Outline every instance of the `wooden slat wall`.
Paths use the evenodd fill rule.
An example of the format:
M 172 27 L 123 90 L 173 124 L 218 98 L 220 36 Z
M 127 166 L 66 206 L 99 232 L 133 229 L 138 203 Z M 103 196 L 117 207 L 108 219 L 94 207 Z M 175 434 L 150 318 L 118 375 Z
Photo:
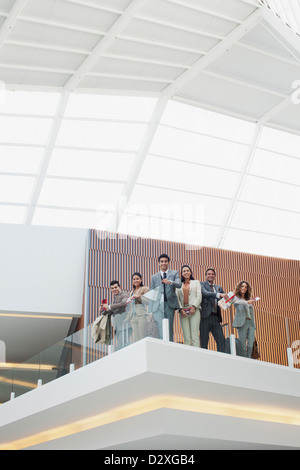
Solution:
M 290 344 L 300 338 L 300 324 L 299 293 L 300 261 L 279 259 L 211 248 L 201 247 L 191 250 L 186 250 L 186 245 L 172 242 L 125 236 L 92 230 L 90 233 L 91 239 L 89 258 L 89 322 L 92 323 L 97 316 L 100 303 L 102 298 L 110 299 L 109 284 L 112 279 L 118 279 L 124 290 L 131 290 L 131 276 L 133 272 L 138 271 L 143 275 L 144 284 L 149 286 L 152 274 L 158 271 L 157 257 L 162 253 L 167 253 L 171 259 L 170 268 L 180 270 L 182 264 L 189 264 L 193 271 L 195 279 L 204 280 L 204 274 L 207 267 L 214 266 L 218 272 L 216 282 L 223 287 L 225 291 L 233 290 L 236 283 L 242 280 L 246 280 L 253 286 L 253 294 L 262 298 L 255 308 L 257 328 L 257 338 L 262 360 L 280 364 L 287 365 L 287 359 L 286 350 L 288 346 L 287 323 L 289 328 Z M 223 323 L 229 322 L 229 334 L 237 332 L 230 327 L 233 320 L 233 309 L 223 315 Z M 175 341 L 183 342 L 179 320 L 175 318 Z M 216 349 L 212 338 L 208 347 Z

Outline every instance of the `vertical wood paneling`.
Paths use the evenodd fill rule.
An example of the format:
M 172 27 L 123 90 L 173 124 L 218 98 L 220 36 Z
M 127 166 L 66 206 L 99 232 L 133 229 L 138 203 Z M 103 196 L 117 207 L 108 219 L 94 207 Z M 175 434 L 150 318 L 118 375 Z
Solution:
M 91 239 L 91 246 L 89 256 L 89 271 L 88 282 L 90 295 L 89 299 L 89 320 L 91 324 L 98 315 L 99 307 L 102 298 L 110 298 L 109 287 L 111 279 L 118 279 L 124 290 L 131 290 L 131 275 L 138 270 L 143 276 L 144 284 L 149 286 L 152 274 L 158 271 L 157 257 L 164 252 L 170 255 L 171 261 L 170 268 L 179 270 L 183 264 L 190 264 L 196 279 L 204 280 L 204 274 L 207 267 L 215 267 L 217 274 L 216 282 L 223 287 L 225 291 L 234 290 L 235 285 L 242 280 L 246 280 L 253 286 L 253 296 L 258 296 L 262 299 L 255 307 L 255 314 L 257 326 L 256 334 L 262 359 L 270 362 L 287 365 L 286 349 L 288 345 L 285 319 L 287 317 L 291 344 L 300 338 L 299 284 L 300 272 L 300 265 L 298 261 L 280 259 L 203 247 L 187 251 L 185 244 L 127 236 L 92 230 L 90 235 Z M 234 312 L 232 308 L 223 314 L 223 323 L 229 323 L 228 333 L 238 335 L 232 327 Z M 174 337 L 176 342 L 183 342 L 179 318 L 176 314 L 174 325 Z M 212 337 L 208 345 L 212 349 L 217 349 Z

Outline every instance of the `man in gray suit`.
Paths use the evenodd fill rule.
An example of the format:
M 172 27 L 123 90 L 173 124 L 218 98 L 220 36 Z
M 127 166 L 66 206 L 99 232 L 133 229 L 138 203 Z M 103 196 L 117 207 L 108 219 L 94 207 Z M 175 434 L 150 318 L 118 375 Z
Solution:
M 119 281 L 113 280 L 110 284 L 110 288 L 113 295 L 113 302 L 109 305 L 106 304 L 102 306 L 106 313 L 113 316 L 113 326 L 115 331 L 116 339 L 116 349 L 120 349 L 128 345 L 131 341 L 132 334 L 132 330 L 131 325 L 125 325 L 125 319 L 127 315 L 126 309 L 127 307 L 127 302 L 130 295 L 129 293 L 124 291 L 121 289 Z
M 225 352 L 225 339 L 221 325 L 222 321 L 221 310 L 218 304 L 219 299 L 227 296 L 222 287 L 215 284 L 216 272 L 214 268 L 208 268 L 205 273 L 206 278 L 205 282 L 201 282 L 202 297 L 201 310 L 200 333 L 200 344 L 201 348 L 208 349 L 209 333 L 211 332 L 217 344 L 217 350 L 221 352 Z
M 161 254 L 158 259 L 159 267 L 160 271 L 151 277 L 150 291 L 156 289 L 158 295 L 149 302 L 149 312 L 153 314 L 153 319 L 158 322 L 160 338 L 162 338 L 162 322 L 163 318 L 167 318 L 169 321 L 169 335 L 170 341 L 173 341 L 173 327 L 175 310 L 179 308 L 179 305 L 176 293 L 176 288 L 181 288 L 181 282 L 179 272 L 174 270 L 169 270 L 170 257 L 166 254 Z

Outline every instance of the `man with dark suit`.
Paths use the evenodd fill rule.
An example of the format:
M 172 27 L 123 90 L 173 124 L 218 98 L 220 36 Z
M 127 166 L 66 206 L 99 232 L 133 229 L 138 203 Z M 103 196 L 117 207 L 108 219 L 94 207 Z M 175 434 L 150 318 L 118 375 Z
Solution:
M 162 339 L 162 322 L 163 318 L 167 318 L 169 321 L 169 335 L 170 341 L 173 341 L 173 327 L 175 310 L 179 308 L 178 299 L 176 293 L 176 288 L 181 288 L 181 282 L 179 272 L 174 270 L 169 270 L 170 257 L 166 254 L 161 254 L 158 259 L 159 267 L 160 271 L 152 276 L 150 286 L 150 290 L 156 290 L 156 294 L 149 303 L 149 312 L 152 313 L 153 319 L 158 322 L 160 338 Z
M 206 281 L 201 283 L 202 297 L 201 310 L 200 333 L 200 344 L 201 348 L 208 349 L 209 333 L 211 332 L 217 344 L 217 350 L 221 352 L 225 352 L 225 339 L 221 325 L 222 321 L 221 310 L 218 304 L 219 299 L 227 296 L 222 287 L 215 284 L 216 272 L 214 268 L 208 268 L 205 273 Z

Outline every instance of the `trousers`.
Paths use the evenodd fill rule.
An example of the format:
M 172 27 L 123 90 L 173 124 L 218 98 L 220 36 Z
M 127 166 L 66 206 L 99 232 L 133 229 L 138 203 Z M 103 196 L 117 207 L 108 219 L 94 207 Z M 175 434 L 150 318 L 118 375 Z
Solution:
M 180 314 L 180 321 L 182 329 L 184 340 L 184 344 L 189 345 L 196 347 L 200 347 L 199 338 L 200 313 L 199 309 L 196 309 L 196 310 L 195 314 L 189 317 L 184 317 Z
M 245 356 L 245 357 L 250 358 L 251 358 L 255 336 L 255 330 L 250 320 L 246 320 L 245 324 L 242 327 L 238 328 L 238 336 L 244 350 Z
M 163 340 L 163 336 L 162 323 L 163 318 L 167 318 L 169 321 L 169 340 L 173 342 L 173 334 L 174 314 L 175 310 L 169 307 L 167 303 L 168 302 L 161 302 L 158 309 L 154 312 L 153 313 L 153 319 L 158 322 L 159 332 L 159 338 Z
M 209 334 L 212 333 L 217 345 L 217 350 L 220 352 L 225 352 L 225 339 L 221 325 L 219 321 L 219 316 L 211 314 L 206 318 L 201 318 L 200 325 L 200 344 L 201 348 L 207 349 L 208 345 L 209 338 Z

